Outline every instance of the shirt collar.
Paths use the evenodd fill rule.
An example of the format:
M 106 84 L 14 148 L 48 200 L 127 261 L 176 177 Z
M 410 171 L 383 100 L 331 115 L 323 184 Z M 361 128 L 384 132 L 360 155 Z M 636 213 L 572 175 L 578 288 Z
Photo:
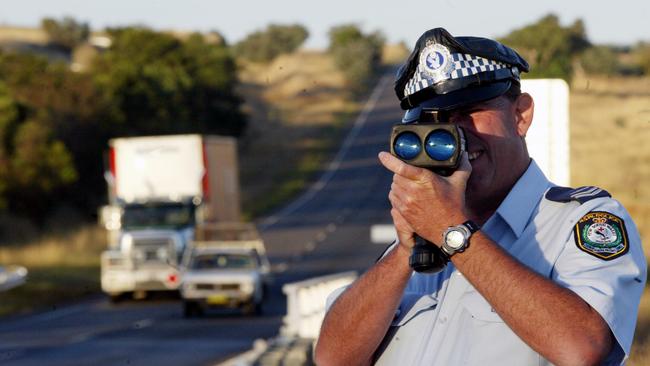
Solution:
M 552 185 L 532 158 L 527 169 L 510 191 L 504 200 L 498 208 L 496 212 L 510 227 L 513 232 L 518 238 L 522 233 L 545 191 Z

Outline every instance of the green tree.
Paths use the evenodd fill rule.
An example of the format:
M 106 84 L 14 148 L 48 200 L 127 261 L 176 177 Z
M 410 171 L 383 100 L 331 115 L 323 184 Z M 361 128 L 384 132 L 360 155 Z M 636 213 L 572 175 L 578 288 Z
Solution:
M 112 106 L 110 116 L 115 123 L 114 132 L 123 135 L 185 133 L 213 133 L 238 136 L 244 132 L 246 121 L 240 109 L 241 100 L 234 90 L 237 84 L 236 67 L 228 49 L 223 44 L 209 44 L 198 34 L 192 35 L 184 42 L 170 35 L 143 28 L 124 28 L 109 30 L 113 40 L 112 48 L 97 58 L 92 71 L 107 104 Z
M 578 20 L 568 27 L 561 26 L 557 15 L 549 14 L 535 23 L 513 31 L 499 41 L 516 49 L 531 64 L 531 72 L 526 75 L 530 77 L 541 77 L 570 79 L 572 74 L 572 63 L 575 57 L 590 45 L 586 35 L 583 22 Z
M 52 131 L 42 123 L 31 119 L 21 124 L 14 137 L 14 151 L 8 162 L 8 171 L 10 172 L 8 193 L 10 206 L 14 212 L 19 212 L 40 221 L 45 217 L 53 203 L 57 202 L 56 193 L 60 192 L 61 188 L 73 183 L 78 177 L 70 153 L 62 142 L 54 138 Z
M 635 63 L 636 63 L 645 75 L 650 75 L 650 43 L 644 42 L 639 42 L 632 51 L 634 58 Z
M 49 64 L 46 59 L 31 55 L 9 54 L 0 56 L 0 80 L 4 80 L 5 92 L 0 91 L 0 113 L 0 169 L 5 174 L 0 174 L 0 198 L 11 207 L 16 207 L 27 201 L 34 205 L 40 202 L 66 201 L 92 213 L 99 201 L 99 195 L 104 193 L 102 173 L 102 153 L 108 137 L 105 113 L 106 109 L 90 75 L 70 72 L 63 64 Z M 32 166 L 37 160 L 29 158 L 38 155 L 28 154 L 20 149 L 26 146 L 29 151 L 43 151 L 37 149 L 44 148 L 49 160 L 42 160 L 44 165 Z M 38 188 L 26 186 L 26 181 L 35 177 L 44 184 Z M 40 207 L 42 211 L 19 209 L 23 213 L 31 213 L 41 216 L 47 213 L 48 207 Z M 35 126 L 48 134 L 36 136 Z M 65 169 L 60 162 L 71 161 L 71 166 Z M 74 171 L 75 179 L 71 179 L 68 168 Z M 42 147 L 29 147 L 37 143 L 43 143 Z M 58 174 L 65 174 L 59 179 L 54 179 Z M 56 168 L 56 173 L 47 171 Z
M 353 24 L 346 24 L 344 25 L 336 26 L 330 29 L 329 34 L 330 42 L 328 48 L 330 52 L 334 51 L 339 48 L 344 47 L 349 44 L 358 41 L 363 40 L 364 36 L 361 30 L 357 25 Z
M 621 70 L 621 66 L 619 61 L 617 52 L 610 47 L 604 46 L 593 46 L 584 51 L 580 57 L 580 63 L 584 70 L 589 74 L 612 75 L 618 74 Z
M 90 28 L 88 23 L 79 22 L 71 17 L 67 16 L 59 20 L 51 18 L 44 18 L 41 22 L 41 28 L 47 33 L 50 43 L 69 51 L 73 50 L 78 45 L 86 41 L 90 34 Z
M 8 188 L 10 187 L 9 158 L 6 147 L 13 145 L 13 136 L 19 120 L 18 106 L 11 96 L 6 84 L 0 80 L 0 209 L 6 208 L 8 202 L 6 196 Z
M 256 62 L 267 62 L 282 54 L 292 53 L 303 44 L 309 35 L 307 29 L 301 25 L 296 24 L 292 25 L 283 25 L 271 24 L 265 30 L 253 32 L 244 39 L 235 45 L 235 50 L 237 55 Z
M 111 136 L 180 133 L 196 133 L 238 135 L 243 133 L 246 121 L 240 110 L 241 100 L 235 92 L 237 83 L 235 63 L 228 48 L 214 37 L 208 40 L 196 33 L 182 41 L 172 36 L 139 28 L 112 29 L 113 47 L 96 58 L 88 72 L 80 73 L 71 72 L 63 63 L 50 63 L 45 58 L 27 54 L 0 54 L 0 205 L 14 213 L 28 215 L 37 221 L 42 220 L 60 202 L 77 206 L 90 214 L 105 197 L 102 154 Z
M 379 70 L 381 65 L 381 52 L 385 41 L 383 36 L 377 32 L 369 34 L 365 34 L 353 23 L 334 27 L 329 31 L 330 43 L 328 48 L 338 68 L 344 73 L 349 90 L 356 95 L 364 93 Z

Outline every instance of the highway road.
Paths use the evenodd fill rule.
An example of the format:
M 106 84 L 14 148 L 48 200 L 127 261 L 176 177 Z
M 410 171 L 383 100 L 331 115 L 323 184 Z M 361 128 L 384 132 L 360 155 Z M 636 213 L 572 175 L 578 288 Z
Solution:
M 390 222 L 387 196 L 392 176 L 378 163 L 377 152 L 387 149 L 391 126 L 402 117 L 392 87 L 392 76 L 385 76 L 375 89 L 364 111 L 353 125 L 337 156 L 324 171 L 319 181 L 294 201 L 258 223 L 275 271 L 275 281 L 261 316 L 247 317 L 232 311 L 217 311 L 200 318 L 186 319 L 182 317 L 181 304 L 178 299 L 157 296 L 151 299 L 112 304 L 103 296 L 96 296 L 79 303 L 39 313 L 0 320 L 0 365 L 211 365 L 250 348 L 256 338 L 270 338 L 278 334 L 286 308 L 286 300 L 281 290 L 283 284 L 317 276 L 349 270 L 364 271 L 385 248 L 369 242 L 369 229 L 372 224 Z

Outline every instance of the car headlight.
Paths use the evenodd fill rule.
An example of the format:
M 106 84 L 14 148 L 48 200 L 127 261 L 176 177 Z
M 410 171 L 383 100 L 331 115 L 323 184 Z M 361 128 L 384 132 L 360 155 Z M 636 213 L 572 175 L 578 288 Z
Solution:
M 254 289 L 254 287 L 253 283 L 247 282 L 241 284 L 241 291 L 245 293 L 252 293 Z

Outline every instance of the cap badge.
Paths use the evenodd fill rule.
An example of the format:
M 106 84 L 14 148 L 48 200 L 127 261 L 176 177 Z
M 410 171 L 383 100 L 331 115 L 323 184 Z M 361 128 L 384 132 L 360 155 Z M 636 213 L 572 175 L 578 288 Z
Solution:
M 420 54 L 419 61 L 420 70 L 421 70 L 433 79 L 434 83 L 444 80 L 449 79 L 453 63 L 451 57 L 450 51 L 446 47 L 441 44 L 435 43 L 431 43 L 424 48 Z

